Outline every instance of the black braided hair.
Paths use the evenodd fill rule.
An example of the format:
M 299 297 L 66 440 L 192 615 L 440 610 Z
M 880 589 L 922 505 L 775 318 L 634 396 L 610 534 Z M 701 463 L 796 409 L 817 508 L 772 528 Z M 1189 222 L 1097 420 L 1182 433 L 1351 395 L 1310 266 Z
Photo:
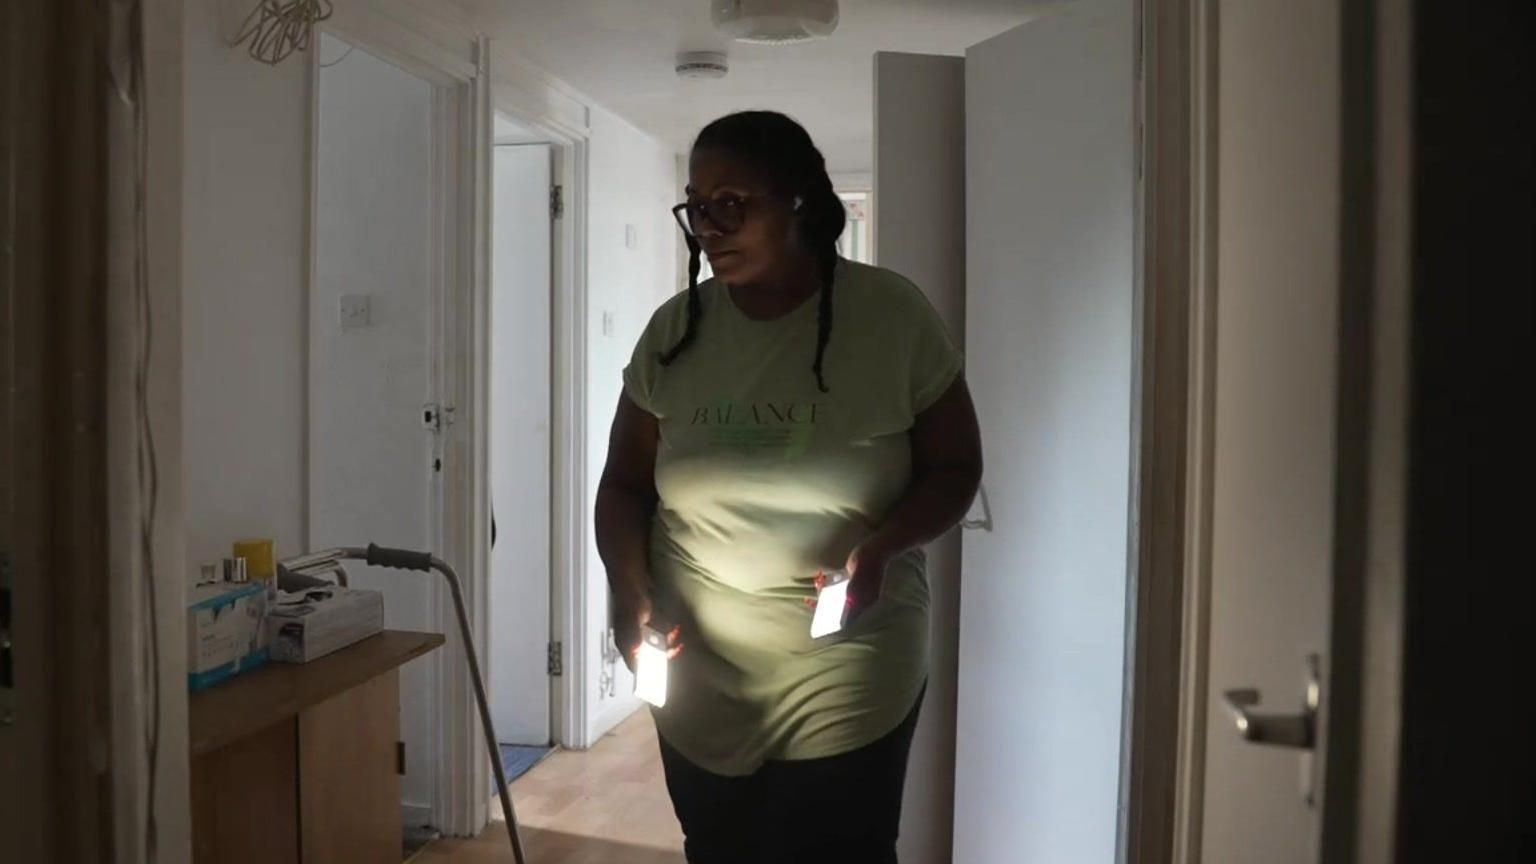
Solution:
M 784 114 L 767 111 L 750 111 L 728 115 L 709 124 L 698 134 L 693 150 L 708 149 L 728 153 L 758 168 L 777 192 L 795 201 L 801 238 L 816 257 L 822 286 L 819 302 L 817 348 L 812 368 L 820 391 L 828 393 L 823 367 L 833 325 L 833 288 L 839 257 L 837 243 L 846 225 L 846 210 L 834 189 L 822 155 L 803 126 Z M 676 344 L 658 358 L 664 367 L 674 362 L 695 340 L 702 307 L 698 285 L 701 249 L 695 237 L 685 237 L 689 250 L 689 293 L 685 331 Z
M 685 241 L 689 249 L 689 282 L 687 314 L 685 332 L 674 346 L 660 356 L 660 364 L 665 367 L 670 365 L 678 356 L 692 344 L 696 337 L 697 323 L 702 313 L 702 304 L 698 287 L 698 277 L 701 267 L 701 246 L 695 237 L 685 234 Z

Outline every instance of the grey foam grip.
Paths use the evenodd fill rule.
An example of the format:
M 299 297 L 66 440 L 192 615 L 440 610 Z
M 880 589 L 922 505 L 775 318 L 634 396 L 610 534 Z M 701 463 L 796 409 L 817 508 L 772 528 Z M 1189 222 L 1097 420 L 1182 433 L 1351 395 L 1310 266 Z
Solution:
M 377 566 L 426 572 L 432 570 L 432 555 L 427 552 L 382 547 L 376 544 L 369 544 L 367 550 L 366 563 L 372 566 Z

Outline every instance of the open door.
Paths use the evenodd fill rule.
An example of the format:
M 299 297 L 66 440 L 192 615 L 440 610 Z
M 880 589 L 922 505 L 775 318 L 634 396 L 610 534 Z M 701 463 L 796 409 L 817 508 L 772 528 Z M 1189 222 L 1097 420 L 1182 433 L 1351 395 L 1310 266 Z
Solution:
M 434 263 L 432 152 L 434 86 L 427 80 L 326 33 L 319 38 L 325 65 L 318 69 L 314 177 L 314 263 L 309 326 L 309 541 L 312 549 L 377 544 L 442 552 L 436 527 L 442 414 L 432 379 L 439 348 L 434 336 Z M 430 663 L 413 663 L 401 669 L 401 731 L 406 749 L 402 800 L 413 823 L 426 823 L 436 796 L 433 774 L 438 762 L 432 700 L 434 668 Z M 418 573 L 361 565 L 349 568 L 352 586 L 383 591 L 386 626 L 393 629 L 437 630 L 433 580 Z
M 1343 231 L 1341 3 L 1336 0 L 1223 4 L 1212 37 L 1218 73 L 1214 94 L 1215 197 L 1209 219 L 1214 235 L 1214 348 L 1207 406 L 1210 441 L 1207 522 L 1208 642 L 1202 647 L 1207 692 L 1193 710 L 1203 712 L 1203 770 L 1190 801 L 1199 824 L 1194 852 L 1200 861 L 1300 864 L 1322 860 L 1325 719 L 1336 694 L 1330 683 L 1330 621 L 1337 538 L 1335 513 L 1339 463 L 1340 321 Z
M 1069 4 L 968 51 L 966 62 L 967 245 L 966 372 L 977 403 L 988 462 L 980 504 L 986 511 L 963 541 L 953 860 L 970 864 L 1041 862 L 1108 863 L 1114 861 L 1119 807 L 1131 472 L 1136 231 L 1133 3 L 1129 0 Z
M 551 379 L 551 150 L 548 144 L 496 145 L 494 152 L 490 459 L 492 507 L 496 530 L 491 555 L 487 666 L 489 694 L 495 727 L 503 744 L 546 745 L 551 740 L 549 659 L 551 576 L 550 521 L 551 499 L 550 383 Z
M 911 279 L 925 294 L 959 348 L 965 346 L 965 61 L 959 57 L 877 51 L 874 64 L 874 185 L 880 204 L 873 212 L 872 235 L 882 238 L 876 263 Z M 960 533 L 955 530 L 926 547 L 931 598 L 928 684 L 908 763 L 898 849 L 902 862 L 948 862 L 953 846 L 956 682 L 961 586 Z

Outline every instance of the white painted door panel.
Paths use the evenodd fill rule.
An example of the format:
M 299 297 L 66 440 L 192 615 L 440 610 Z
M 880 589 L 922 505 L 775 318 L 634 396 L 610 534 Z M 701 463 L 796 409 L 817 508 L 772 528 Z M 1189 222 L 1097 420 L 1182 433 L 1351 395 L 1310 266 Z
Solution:
M 878 52 L 875 59 L 875 153 L 873 181 L 880 205 L 874 209 L 874 235 L 882 239 L 877 262 L 913 280 L 933 304 L 957 345 L 963 348 L 965 336 L 965 61 L 959 57 Z M 962 594 L 959 532 L 954 532 L 927 546 L 930 593 L 930 647 L 928 688 L 909 757 L 898 849 L 902 861 L 938 864 L 949 861 L 953 847 L 956 670 L 959 644 L 959 607 Z
M 1301 752 L 1244 743 L 1222 701 L 1223 690 L 1258 687 L 1266 713 L 1295 713 L 1301 708 L 1305 656 L 1326 647 L 1333 530 L 1339 208 L 1339 0 L 1268 1 L 1222 4 L 1219 23 L 1216 340 L 1209 661 L 1202 861 L 1212 864 L 1304 864 L 1318 860 L 1319 812 L 1303 800 L 1300 776 L 1307 758 Z
M 1111 864 L 1116 846 L 1125 634 L 1130 473 L 1135 236 L 1133 4 L 1127 0 L 1067 5 L 968 52 L 966 73 L 967 231 L 966 355 L 988 459 L 985 486 L 995 529 L 964 536 L 959 663 L 954 861 L 971 864 Z
M 432 436 L 423 422 L 423 405 L 433 399 L 431 376 L 433 354 L 430 264 L 432 86 L 426 81 L 328 35 L 321 38 L 324 56 L 346 58 L 319 71 L 314 269 L 309 326 L 309 539 L 312 549 L 368 543 L 436 551 Z M 401 675 L 401 732 L 406 745 L 406 773 L 402 787 L 403 803 L 415 809 L 433 805 L 434 747 L 431 663 L 406 664 Z M 353 586 L 383 590 L 387 628 L 435 630 L 431 575 L 348 564 Z M 260 410 L 261 394 L 252 394 L 251 410 Z
M 487 665 L 493 718 L 502 743 L 546 745 L 550 739 L 550 683 L 547 674 L 547 645 L 550 635 L 550 404 L 551 226 L 550 217 L 551 153 L 548 144 L 498 145 L 494 152 L 492 295 L 491 491 L 497 538 L 491 552 L 490 606 Z

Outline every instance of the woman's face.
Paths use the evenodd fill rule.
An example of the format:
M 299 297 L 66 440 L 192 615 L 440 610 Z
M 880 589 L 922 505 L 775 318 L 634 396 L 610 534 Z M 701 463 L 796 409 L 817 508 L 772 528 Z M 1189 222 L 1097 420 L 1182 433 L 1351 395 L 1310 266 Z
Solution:
M 784 265 L 800 250 L 793 204 L 772 192 L 765 178 L 745 163 L 729 154 L 717 150 L 699 149 L 691 155 L 688 190 L 689 214 L 695 227 L 695 234 L 716 276 L 732 285 L 753 284 Z M 709 205 L 700 213 L 699 204 Z M 708 214 L 718 214 L 718 221 Z

